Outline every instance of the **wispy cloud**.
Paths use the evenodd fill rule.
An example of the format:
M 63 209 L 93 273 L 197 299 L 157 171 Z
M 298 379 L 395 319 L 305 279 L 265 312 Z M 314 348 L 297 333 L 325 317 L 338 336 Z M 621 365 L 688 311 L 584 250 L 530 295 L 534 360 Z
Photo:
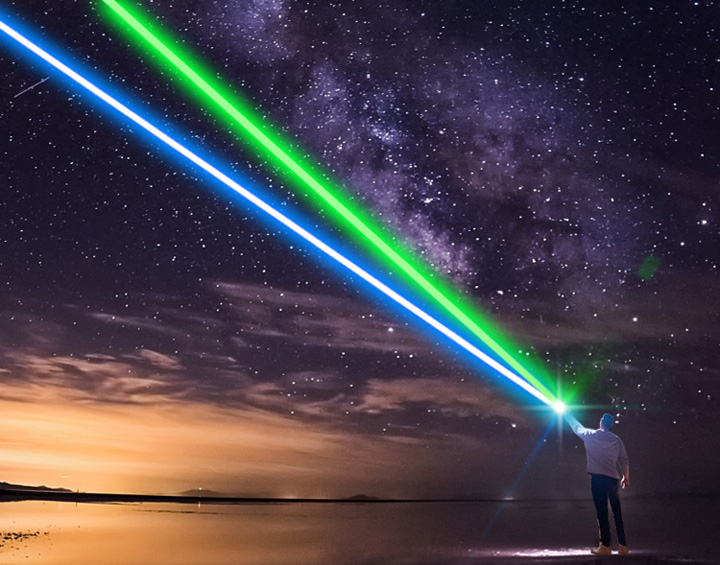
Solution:
M 436 411 L 444 415 L 461 418 L 480 415 L 510 417 L 516 415 L 516 409 L 508 402 L 474 382 L 456 379 L 419 378 L 417 379 L 393 379 L 387 380 L 371 379 L 365 386 L 356 410 L 373 414 L 403 411 L 414 405 L 421 406 L 428 411 Z
M 210 287 L 227 302 L 226 308 L 231 314 L 231 320 L 224 322 L 245 338 L 252 336 L 283 338 L 289 342 L 303 345 L 385 352 L 391 351 L 416 352 L 424 347 L 422 340 L 416 335 L 408 331 L 393 333 L 399 325 L 382 314 L 374 307 L 359 302 L 327 296 L 241 284 L 215 283 Z

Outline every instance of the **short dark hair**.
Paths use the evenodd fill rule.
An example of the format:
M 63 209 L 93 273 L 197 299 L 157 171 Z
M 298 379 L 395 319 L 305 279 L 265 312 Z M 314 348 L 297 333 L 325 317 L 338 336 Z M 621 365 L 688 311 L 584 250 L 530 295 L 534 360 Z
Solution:
M 605 430 L 609 430 L 614 424 L 614 418 L 609 413 L 605 413 L 602 417 L 601 421 L 601 425 Z

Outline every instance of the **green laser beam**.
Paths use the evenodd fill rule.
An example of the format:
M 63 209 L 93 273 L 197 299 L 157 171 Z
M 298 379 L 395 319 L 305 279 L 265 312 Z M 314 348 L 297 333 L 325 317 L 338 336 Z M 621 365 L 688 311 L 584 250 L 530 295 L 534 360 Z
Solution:
M 126 23 L 150 46 L 188 79 L 199 90 L 233 120 L 293 176 L 328 204 L 334 212 L 368 241 L 385 257 L 465 327 L 469 330 L 518 373 L 554 402 L 557 398 L 543 383 L 534 376 L 471 318 L 465 312 L 468 306 L 460 307 L 450 299 L 420 271 L 421 267 L 412 265 L 410 260 L 403 257 L 388 243 L 360 217 L 359 213 L 352 211 L 341 199 L 328 189 L 294 158 L 259 127 L 247 116 L 248 112 L 242 112 L 212 85 L 210 79 L 205 78 L 155 34 L 150 30 L 149 23 L 143 23 L 137 12 L 132 12 L 116 0 L 102 0 L 120 20 Z
M 308 244 L 349 271 L 425 323 L 452 341 L 542 402 L 548 405 L 552 402 L 525 380 L 511 371 L 497 360 L 491 357 L 428 313 L 345 256 L 321 239 L 246 188 L 239 184 L 215 166 L 135 112 L 94 83 L 4 22 L 0 15 L 0 31 L 29 51 L 56 69 L 77 85 L 144 130 L 162 144 L 165 149 L 183 158 L 218 181 L 244 199 L 253 207 L 264 213 L 304 240 Z

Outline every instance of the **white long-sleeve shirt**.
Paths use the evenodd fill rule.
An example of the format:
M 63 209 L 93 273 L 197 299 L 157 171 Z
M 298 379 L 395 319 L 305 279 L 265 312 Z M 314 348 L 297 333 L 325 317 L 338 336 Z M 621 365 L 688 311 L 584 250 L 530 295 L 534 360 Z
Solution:
M 584 442 L 587 459 L 587 473 L 592 474 L 601 474 L 617 479 L 622 478 L 622 471 L 628 464 L 628 457 L 622 440 L 616 435 L 611 432 L 600 429 L 592 429 L 583 427 L 574 417 L 570 422 L 573 432 Z

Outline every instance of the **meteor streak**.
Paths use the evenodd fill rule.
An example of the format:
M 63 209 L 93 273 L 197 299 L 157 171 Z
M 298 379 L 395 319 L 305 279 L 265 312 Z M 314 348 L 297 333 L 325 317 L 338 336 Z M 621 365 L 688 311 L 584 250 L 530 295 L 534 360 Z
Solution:
M 14 99 L 22 95 L 35 88 L 49 79 L 51 77 L 46 77 L 32 85 L 26 88 L 12 97 Z
M 124 21 L 149 45 L 179 71 L 207 98 L 211 101 L 236 123 L 244 134 L 256 142 L 256 146 L 264 151 L 281 165 L 292 180 L 301 185 L 302 190 L 310 189 L 314 194 L 331 207 L 338 219 L 358 232 L 377 250 L 428 295 L 448 313 L 480 340 L 513 369 L 547 397 L 555 401 L 555 396 L 550 390 L 485 331 L 466 313 L 473 308 L 468 304 L 463 304 L 459 297 L 448 298 L 449 289 L 442 291 L 423 274 L 417 260 L 400 255 L 395 247 L 380 236 L 381 228 L 370 226 L 368 220 L 362 220 L 358 212 L 353 211 L 339 197 L 339 191 L 333 192 L 308 171 L 299 161 L 293 157 L 250 119 L 251 110 L 247 109 L 242 111 L 220 92 L 220 87 L 213 86 L 212 79 L 204 77 L 179 54 L 169 46 L 170 41 L 164 41 L 150 29 L 150 23 L 142 23 L 140 14 L 130 11 L 117 0 L 102 0 L 112 11 L 120 21 Z M 168 37 L 167 33 L 163 31 L 162 36 Z
M 533 386 L 413 303 L 291 219 L 280 212 L 207 161 L 97 86 L 79 73 L 43 49 L 0 19 L 0 30 L 20 45 L 62 73 L 67 77 L 168 147 L 236 193 L 244 198 L 251 204 L 280 223 L 323 253 L 350 271 L 390 299 L 452 341 L 476 358 L 548 406 L 552 406 L 554 399 Z

